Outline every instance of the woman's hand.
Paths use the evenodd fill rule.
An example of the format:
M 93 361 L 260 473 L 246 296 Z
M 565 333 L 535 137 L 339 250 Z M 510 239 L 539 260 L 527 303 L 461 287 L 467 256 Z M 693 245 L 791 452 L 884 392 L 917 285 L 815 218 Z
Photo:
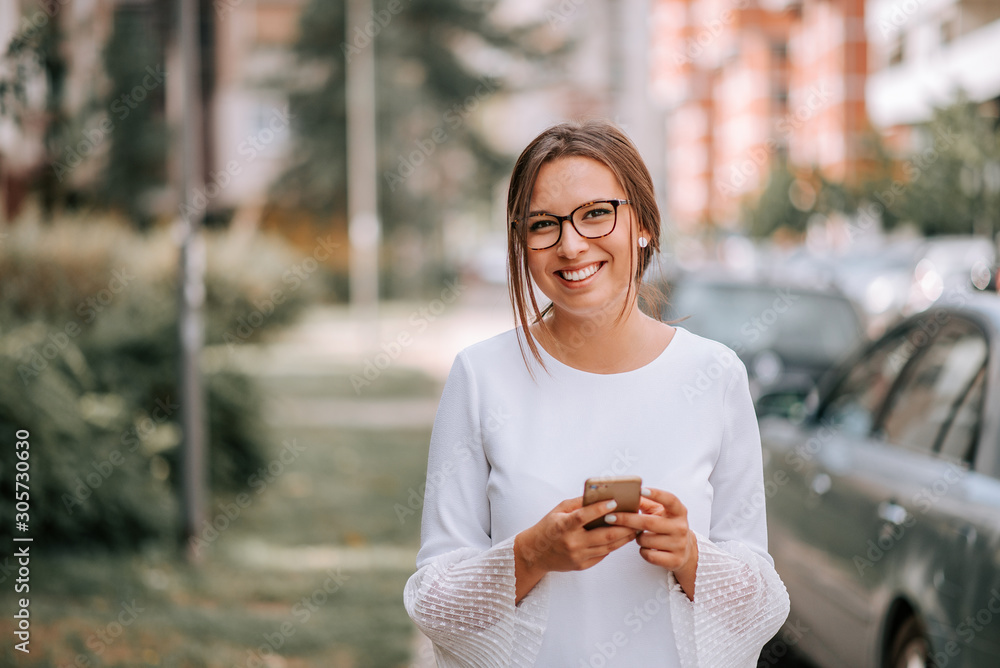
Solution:
M 610 524 L 642 532 L 636 539 L 642 557 L 648 562 L 673 572 L 676 579 L 690 600 L 694 600 L 695 578 L 698 560 L 698 549 L 696 536 L 689 528 L 686 508 L 674 494 L 654 488 L 643 488 L 640 504 L 640 513 L 619 513 L 607 518 Z
M 584 525 L 614 510 L 615 502 L 603 502 L 582 506 L 582 496 L 561 502 L 535 525 L 518 534 L 514 543 L 516 586 L 516 601 L 520 601 L 538 582 L 547 572 L 584 570 L 591 567 L 615 550 L 635 539 L 637 531 L 622 527 L 606 527 L 589 530 L 584 529 Z

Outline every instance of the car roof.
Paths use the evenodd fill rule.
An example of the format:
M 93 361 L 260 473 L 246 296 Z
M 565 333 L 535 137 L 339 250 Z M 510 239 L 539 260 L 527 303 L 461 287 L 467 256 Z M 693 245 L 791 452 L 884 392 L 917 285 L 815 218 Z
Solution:
M 967 293 L 956 293 L 954 297 L 947 297 L 929 307 L 928 311 L 940 310 L 962 314 L 969 316 L 988 328 L 991 335 L 1000 335 L 1000 294 L 975 291 L 970 289 Z M 921 313 L 927 312 L 920 312 L 905 320 L 920 318 Z
M 708 274 L 679 274 L 668 283 L 679 285 L 688 284 L 715 287 L 750 290 L 784 290 L 801 295 L 812 295 L 839 298 L 850 301 L 849 297 L 835 285 L 831 283 L 803 285 L 784 280 L 761 277 L 744 278 L 740 276 Z

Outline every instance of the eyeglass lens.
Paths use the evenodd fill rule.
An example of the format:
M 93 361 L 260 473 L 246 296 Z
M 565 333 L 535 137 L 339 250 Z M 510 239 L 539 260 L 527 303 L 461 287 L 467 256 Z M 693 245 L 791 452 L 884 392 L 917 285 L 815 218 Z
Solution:
M 614 203 L 601 201 L 588 204 L 573 211 L 571 219 L 572 224 L 578 234 L 591 239 L 605 236 L 611 233 L 615 227 L 617 208 Z M 530 249 L 538 250 L 548 248 L 556 244 L 561 236 L 562 220 L 550 214 L 540 214 L 528 217 L 527 232 L 527 244 Z

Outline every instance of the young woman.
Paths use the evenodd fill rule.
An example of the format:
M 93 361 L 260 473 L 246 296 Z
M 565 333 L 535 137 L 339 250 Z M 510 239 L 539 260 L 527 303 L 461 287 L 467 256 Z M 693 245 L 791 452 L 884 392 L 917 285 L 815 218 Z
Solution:
M 755 665 L 761 646 L 778 630 L 788 613 L 788 597 L 767 553 L 761 449 L 745 368 L 730 349 L 643 314 L 637 302 L 643 274 L 659 244 L 660 224 L 651 178 L 634 145 L 613 124 L 596 122 L 553 126 L 530 143 L 516 163 L 508 192 L 510 294 L 519 327 L 460 352 L 443 392 L 431 440 L 418 569 L 406 585 L 405 604 L 412 619 L 433 642 L 439 666 L 693 667 L 726 668 Z M 614 512 L 613 502 L 582 506 L 581 491 L 587 477 L 631 473 L 644 478 L 640 513 Z M 603 515 L 610 526 L 587 531 L 583 525 Z M 540 309 L 528 277 L 551 303 Z

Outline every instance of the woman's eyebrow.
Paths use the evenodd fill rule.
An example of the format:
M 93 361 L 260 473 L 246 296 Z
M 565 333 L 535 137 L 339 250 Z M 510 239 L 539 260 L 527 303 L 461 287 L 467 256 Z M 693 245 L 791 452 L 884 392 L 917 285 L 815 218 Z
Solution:
M 576 207 L 574 209 L 596 202 L 600 202 L 608 200 L 621 199 L 626 199 L 623 197 L 607 197 L 605 198 L 599 198 L 583 202 Z M 528 215 L 531 216 L 544 214 L 549 215 L 558 215 L 544 210 L 532 210 L 534 211 L 529 211 Z

